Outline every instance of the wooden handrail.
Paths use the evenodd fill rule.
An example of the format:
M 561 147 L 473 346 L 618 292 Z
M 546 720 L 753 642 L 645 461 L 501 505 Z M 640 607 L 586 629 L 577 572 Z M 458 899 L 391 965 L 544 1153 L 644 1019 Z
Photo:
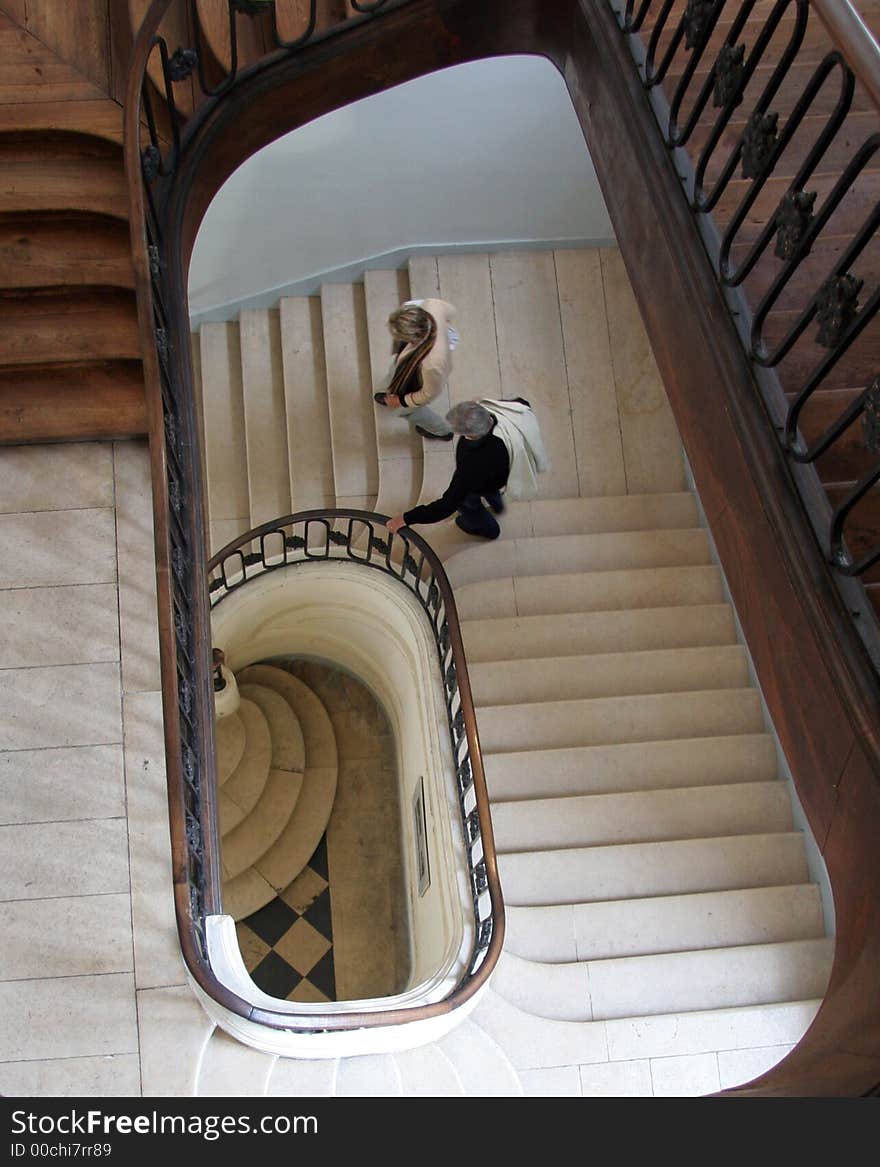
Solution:
M 304 1032 L 323 1030 L 342 1031 L 413 1023 L 453 1012 L 485 985 L 500 955 L 504 932 L 504 913 L 476 723 L 453 592 L 442 566 L 427 543 L 412 532 L 406 537 L 428 561 L 444 607 L 468 751 L 483 851 L 481 862 L 491 906 L 489 942 L 482 945 L 478 919 L 471 960 L 482 954 L 479 966 L 463 975 L 451 993 L 438 1003 L 379 1011 L 293 1014 L 256 1007 L 220 983 L 209 965 L 204 934 L 197 935 L 205 917 L 222 911 L 213 721 L 213 685 L 204 526 L 204 490 L 198 459 L 199 442 L 187 344 L 179 358 L 167 350 L 161 358 L 157 350 L 159 314 L 179 315 L 186 298 L 179 269 L 169 273 L 170 292 L 160 309 L 153 288 L 161 262 L 156 245 L 150 245 L 147 223 L 149 213 L 155 229 L 156 202 L 147 205 L 142 144 L 142 97 L 158 28 L 171 5 L 182 0 L 153 0 L 135 41 L 126 91 L 124 138 L 133 264 L 149 421 L 160 654 L 175 910 L 182 955 L 192 979 L 208 997 L 235 1015 L 270 1028 Z M 178 671 L 180 655 L 180 612 L 175 610 L 175 578 L 183 570 L 174 557 L 175 548 L 187 562 L 191 625 L 186 631 L 196 677 L 195 691 L 183 693 Z M 175 358 L 185 370 L 182 417 L 175 415 L 168 401 Z M 170 463 L 183 452 L 190 498 L 184 506 Z M 193 721 L 197 757 L 183 758 L 184 708 Z M 219 554 L 226 553 L 278 527 L 275 523 L 246 533 Z M 190 829 L 198 835 L 199 878 L 193 881 Z M 345 512 L 356 518 L 383 521 L 363 512 Z M 326 512 L 313 512 L 293 519 L 326 517 Z M 163 333 L 175 321 L 163 315 Z M 178 425 L 186 431 L 178 448 Z M 169 449 L 169 421 L 174 438 Z

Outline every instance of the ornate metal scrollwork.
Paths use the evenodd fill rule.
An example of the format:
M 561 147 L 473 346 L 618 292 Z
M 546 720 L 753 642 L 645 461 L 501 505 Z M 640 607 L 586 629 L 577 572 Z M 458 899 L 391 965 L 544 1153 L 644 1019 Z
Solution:
M 426 601 L 431 610 L 436 612 L 439 605 L 440 593 L 439 588 L 436 583 L 432 582 L 429 586 Z
M 348 537 L 346 533 L 332 529 L 328 531 L 328 541 L 336 545 L 347 545 L 348 541 Z
M 414 557 L 407 553 L 404 555 L 403 562 L 404 570 L 409 572 L 415 576 L 418 576 L 418 565 Z
M 713 104 L 717 107 L 725 107 L 735 95 L 734 107 L 739 106 L 743 100 L 741 89 L 744 70 L 745 45 L 733 46 L 724 44 L 719 53 L 715 67 L 715 78 L 713 94 Z
M 174 617 L 174 621 L 175 631 L 178 642 L 184 649 L 188 649 L 189 645 L 189 632 L 186 619 L 181 612 L 175 612 Z
M 202 837 L 200 824 L 194 815 L 187 811 L 186 814 L 186 836 L 189 847 L 195 852 L 200 854 L 202 849 Z
M 186 745 L 182 754 L 182 764 L 184 776 L 187 783 L 193 791 L 197 791 L 198 784 L 196 758 L 194 753 L 190 746 Z
M 168 74 L 171 80 L 177 82 L 187 79 L 198 65 L 198 55 L 196 50 L 179 47 L 169 59 L 168 66 Z
M 862 421 L 862 433 L 864 446 L 873 454 L 880 454 L 880 374 L 871 381 L 866 391 L 864 405 L 864 411 Z
M 155 329 L 155 338 L 157 351 L 161 362 L 167 364 L 170 349 L 167 332 L 165 328 L 159 327 Z
M 485 861 L 482 861 L 473 868 L 471 873 L 472 885 L 475 897 L 485 892 L 488 887 L 488 878 Z
M 375 536 L 371 537 L 371 548 L 387 556 L 389 553 L 389 543 Z
M 463 711 L 459 709 L 454 718 L 453 725 L 456 733 L 459 737 L 464 733 L 465 727 L 465 721 Z
M 474 810 L 467 816 L 466 823 L 469 841 L 472 845 L 480 836 L 480 828 L 478 811 Z
M 466 757 L 462 762 L 458 770 L 457 775 L 459 790 L 463 793 L 470 789 L 473 783 L 473 774 L 469 758 Z
M 154 279 L 159 280 L 161 273 L 161 260 L 158 246 L 154 244 L 150 244 L 147 248 L 151 275 Z
M 180 707 L 188 718 L 192 711 L 192 690 L 189 682 L 186 678 L 182 678 L 179 683 L 179 701 Z
M 285 547 L 289 549 L 300 549 L 306 547 L 306 542 L 304 538 L 296 536 L 285 537 Z
M 742 153 L 742 168 L 741 173 L 743 178 L 756 178 L 761 174 L 772 152 L 778 138 L 778 113 L 763 114 L 756 110 L 750 118 L 743 134 Z
M 180 485 L 176 477 L 169 476 L 168 483 L 168 492 L 169 502 L 176 515 L 180 514 L 182 502 L 182 494 Z
M 482 921 L 479 928 L 477 939 L 477 947 L 481 949 L 488 948 L 493 934 L 493 920 L 490 918 Z
M 858 295 L 863 285 L 863 281 L 855 278 L 850 272 L 842 276 L 831 276 L 820 288 L 816 302 L 816 318 L 819 324 L 819 330 L 816 336 L 816 342 L 824 347 L 831 348 L 837 345 L 841 338 L 858 314 Z
M 178 582 L 182 585 L 184 581 L 188 564 L 184 549 L 178 546 L 173 548 L 171 554 L 171 560 L 173 573 Z
M 457 674 L 455 664 L 451 663 L 448 668 L 445 675 L 445 684 L 448 691 L 453 692 L 457 685 Z
M 141 156 L 142 173 L 146 182 L 152 182 L 159 174 L 161 163 L 161 153 L 157 146 L 150 145 L 143 150 Z
M 716 0 L 688 0 L 686 10 L 682 20 L 682 25 L 685 35 L 685 47 L 689 50 L 700 46 L 710 30 L 712 19 L 716 6 Z
M 817 196 L 816 192 L 790 191 L 783 196 L 775 217 L 777 232 L 774 254 L 779 258 L 786 260 L 792 259 L 796 255 L 813 219 L 813 208 Z

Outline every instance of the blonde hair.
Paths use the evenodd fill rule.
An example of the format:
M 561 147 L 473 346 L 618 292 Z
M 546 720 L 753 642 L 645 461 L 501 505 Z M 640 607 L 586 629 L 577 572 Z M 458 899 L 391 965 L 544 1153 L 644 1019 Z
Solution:
M 429 313 L 420 306 L 412 305 L 405 305 L 395 310 L 389 315 L 388 324 L 394 338 L 408 343 L 417 344 L 426 339 L 430 331 L 433 319 Z
M 433 346 L 437 335 L 437 325 L 433 316 L 421 307 L 410 305 L 406 305 L 391 312 L 388 322 L 394 339 L 414 345 L 412 351 L 398 360 L 394 373 L 385 392 L 397 396 L 406 391 L 406 387 L 411 377 Z

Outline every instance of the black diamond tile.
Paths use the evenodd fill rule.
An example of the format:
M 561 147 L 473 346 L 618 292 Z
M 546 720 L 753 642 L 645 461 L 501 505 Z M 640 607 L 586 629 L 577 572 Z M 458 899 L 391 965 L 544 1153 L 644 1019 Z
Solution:
M 327 853 L 327 837 L 325 833 L 322 837 L 313 855 L 309 861 L 308 866 L 314 870 L 325 879 L 329 881 L 329 871 Z
M 262 960 L 250 974 L 255 984 L 266 993 L 276 998 L 284 1000 L 303 979 L 301 975 L 276 953 L 272 951 Z
M 332 925 L 330 890 L 328 885 L 304 912 L 303 917 L 310 924 L 323 936 L 332 943 L 333 938 Z
M 310 971 L 308 975 L 308 980 L 331 1000 L 336 1000 L 335 977 L 335 970 L 332 947 L 316 964 Z
M 266 943 L 272 946 L 286 933 L 299 917 L 296 912 L 277 896 L 263 908 L 245 918 L 244 922 Z

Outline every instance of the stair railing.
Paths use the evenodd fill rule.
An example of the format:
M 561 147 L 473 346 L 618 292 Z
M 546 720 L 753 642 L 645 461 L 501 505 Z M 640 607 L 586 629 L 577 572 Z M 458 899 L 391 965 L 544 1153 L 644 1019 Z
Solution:
M 450 1000 L 465 999 L 482 984 L 497 961 L 503 937 L 503 905 L 489 811 L 489 801 L 462 638 L 452 589 L 441 563 L 427 542 L 411 529 L 393 534 L 384 525 L 388 516 L 345 508 L 324 508 L 281 517 L 238 536 L 210 558 L 208 569 L 212 608 L 220 604 L 225 597 L 270 572 L 340 560 L 393 577 L 415 597 L 426 615 L 435 644 L 445 700 L 474 916 L 474 941 L 466 969 Z
M 181 950 L 189 973 L 202 992 L 231 1013 L 270 1028 L 308 1032 L 376 1027 L 422 1020 L 453 1011 L 485 984 L 499 956 L 503 937 L 503 914 L 474 714 L 452 594 L 441 568 L 422 539 L 412 533 L 396 539 L 417 552 L 428 583 L 413 584 L 411 555 L 405 552 L 398 577 L 418 595 L 432 622 L 442 664 L 472 880 L 476 929 L 472 957 L 460 981 L 442 1002 L 381 1012 L 316 1014 L 301 1019 L 253 1006 L 218 981 L 209 962 L 205 919 L 222 912 L 214 738 L 214 690 L 201 440 L 190 367 L 180 315 L 186 300 L 179 267 L 166 253 L 164 215 L 185 141 L 244 77 L 309 45 L 404 5 L 411 0 L 380 0 L 350 4 L 359 15 L 335 27 L 316 32 L 316 0 L 311 0 L 304 34 L 287 43 L 278 36 L 272 0 L 228 0 L 233 63 L 224 80 L 211 88 L 199 67 L 204 51 L 198 4 L 187 0 L 153 0 L 134 45 L 126 94 L 125 145 L 133 258 L 150 432 L 160 651 L 175 909 Z M 256 63 L 239 65 L 236 28 L 242 16 L 268 23 L 273 35 L 268 52 Z M 172 53 L 160 29 L 171 9 L 176 9 L 177 27 L 186 26 L 201 50 L 178 46 Z M 367 566 L 378 566 L 377 516 L 346 512 L 351 521 L 366 519 L 370 531 Z M 335 527 L 327 515 L 299 516 L 327 529 L 327 548 L 339 546 Z M 175 97 L 175 86 L 188 86 L 195 112 L 187 118 Z M 233 545 L 221 553 L 220 584 L 228 587 L 230 559 L 239 553 Z M 149 66 L 158 59 L 161 67 L 161 110 Z M 259 529 L 243 537 L 266 546 L 272 532 Z M 272 555 L 261 556 L 260 571 L 274 567 Z M 255 570 L 252 561 L 243 564 L 245 573 Z M 390 551 L 385 568 L 395 571 Z M 345 553 L 356 557 L 348 539 Z
M 822 167 L 830 152 L 851 129 L 854 94 L 858 85 L 880 114 L 880 49 L 848 0 L 778 0 L 766 14 L 755 13 L 757 0 L 693 0 L 674 6 L 670 0 L 609 0 L 649 98 L 665 144 L 671 153 L 718 282 L 723 291 L 817 539 L 875 668 L 880 669 L 880 624 L 860 582 L 880 559 L 877 532 L 859 530 L 856 507 L 880 480 L 880 365 L 871 379 L 856 372 L 847 384 L 863 384 L 862 392 L 810 443 L 799 429 L 806 408 L 835 372 L 860 369 L 852 352 L 860 338 L 877 334 L 880 284 L 873 273 L 868 285 L 852 271 L 877 241 L 880 202 L 867 207 L 845 250 L 813 278 L 813 294 L 780 338 L 768 340 L 767 319 L 815 247 L 834 228 L 836 212 L 857 202 L 860 178 L 874 164 L 880 144 L 880 123 L 860 141 L 853 139 L 846 162 L 835 166 L 840 176 L 829 186 Z M 864 452 L 877 455 L 867 473 L 830 503 L 816 472 L 817 460 L 852 441 L 853 426 L 861 421 Z M 807 117 L 825 120 L 754 240 L 740 242 L 743 228 L 759 200 L 768 193 L 788 148 L 801 143 Z M 778 375 L 780 366 L 811 327 L 824 353 L 794 392 L 783 394 Z M 780 266 L 756 306 L 748 302 L 742 286 L 757 264 L 771 256 Z M 812 70 L 782 121 L 778 112 L 781 88 L 804 60 Z M 710 214 L 739 179 L 749 180 L 722 235 Z M 818 61 L 806 53 L 807 33 L 819 21 L 835 46 Z M 835 85 L 834 107 L 817 116 L 817 97 Z M 674 62 L 680 65 L 687 59 L 677 83 L 664 88 Z M 688 153 L 698 127 L 709 135 Z M 711 185 L 705 177 L 711 163 L 721 167 Z M 736 261 L 731 257 L 738 242 L 746 254 Z M 734 114 L 745 127 L 731 129 Z M 766 80 L 758 71 L 764 62 Z

